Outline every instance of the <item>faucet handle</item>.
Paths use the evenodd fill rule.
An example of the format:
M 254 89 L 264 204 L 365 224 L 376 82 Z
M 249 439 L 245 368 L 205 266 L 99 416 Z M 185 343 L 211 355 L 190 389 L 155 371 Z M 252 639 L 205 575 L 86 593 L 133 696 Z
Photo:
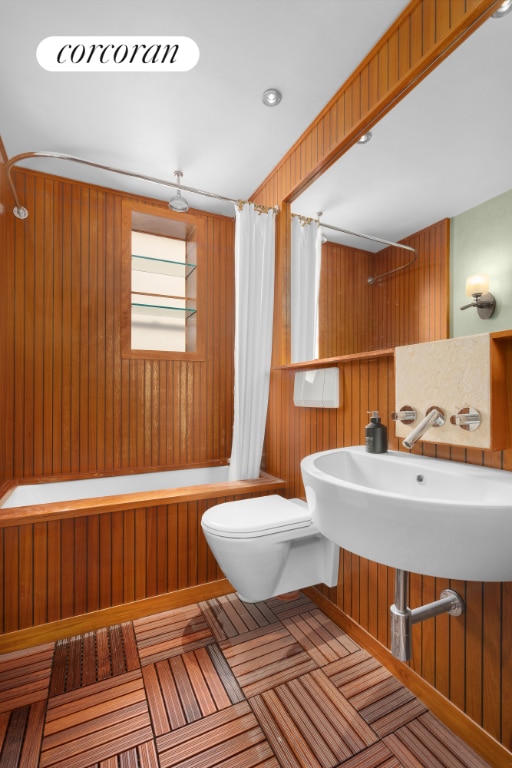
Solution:
M 469 431 L 473 431 L 479 427 L 481 423 L 481 416 L 478 410 L 471 407 L 465 407 L 460 409 L 457 414 L 450 417 L 450 423 Z
M 410 406 L 406 405 L 401 408 L 399 412 L 392 412 L 391 416 L 392 420 L 396 422 L 398 421 L 405 424 L 410 424 L 416 421 L 417 415 L 416 410 Z
M 434 412 L 437 412 L 437 418 L 432 422 L 431 426 L 435 427 L 439 427 L 444 425 L 446 421 L 446 415 L 445 411 L 441 408 L 437 406 L 431 406 L 426 410 L 425 415 L 426 417 Z

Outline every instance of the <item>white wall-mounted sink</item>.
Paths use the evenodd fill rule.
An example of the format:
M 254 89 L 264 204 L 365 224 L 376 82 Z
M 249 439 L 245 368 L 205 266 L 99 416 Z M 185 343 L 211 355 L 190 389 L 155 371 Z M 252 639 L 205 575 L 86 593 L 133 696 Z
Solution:
M 308 502 L 312 511 L 314 521 L 323 535 L 345 549 L 369 559 L 395 568 L 433 576 L 466 580 L 489 581 L 512 581 L 512 472 L 392 451 L 382 454 L 367 453 L 363 445 L 316 453 L 304 458 L 301 467 Z

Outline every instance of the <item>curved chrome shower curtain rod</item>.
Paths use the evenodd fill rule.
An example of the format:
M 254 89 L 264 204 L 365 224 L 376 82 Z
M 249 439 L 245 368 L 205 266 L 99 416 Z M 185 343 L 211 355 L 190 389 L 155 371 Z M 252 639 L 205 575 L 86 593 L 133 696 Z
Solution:
M 293 213 L 291 215 L 297 217 L 305 222 L 317 222 L 321 228 L 325 228 L 340 232 L 349 235 L 369 240 L 411 252 L 414 254 L 410 261 L 405 264 L 386 272 L 376 276 L 368 278 L 368 283 L 373 284 L 382 279 L 411 266 L 416 260 L 418 256 L 416 249 L 410 246 L 404 244 L 386 240 L 378 237 L 352 231 L 324 223 L 319 219 L 306 217 Z
M 173 188 L 240 205 L 250 202 L 239 199 L 233 199 L 217 194 L 201 190 L 178 183 L 165 180 L 116 168 L 66 154 L 47 151 L 39 151 L 20 154 L 12 158 L 6 163 L 7 171 L 7 178 L 16 204 L 13 210 L 14 215 L 20 219 L 26 219 L 29 215 L 28 210 L 21 205 L 11 175 L 11 169 L 18 163 L 24 160 L 41 157 L 70 161 L 137 179 Z M 272 210 L 264 206 L 256 205 L 254 207 L 266 210 Z
M 17 164 L 25 160 L 41 157 L 70 161 L 137 179 L 181 190 L 187 192 L 221 200 L 241 205 L 249 201 L 237 200 L 213 193 L 165 180 L 112 167 L 66 154 L 47 151 L 21 153 L 15 156 L 6 163 L 8 181 L 16 204 L 13 210 L 14 215 L 21 220 L 26 219 L 29 214 L 27 209 L 21 205 L 11 174 L 11 169 Z M 368 278 L 368 282 L 372 284 L 381 279 L 412 265 L 418 256 L 415 249 L 411 247 L 372 236 L 350 231 L 326 224 L 315 219 L 323 227 L 338 231 L 353 236 L 378 242 L 413 252 L 414 255 L 410 262 L 380 275 Z M 270 208 L 256 205 L 256 207 L 265 210 L 270 210 Z M 273 209 L 277 212 L 277 207 Z

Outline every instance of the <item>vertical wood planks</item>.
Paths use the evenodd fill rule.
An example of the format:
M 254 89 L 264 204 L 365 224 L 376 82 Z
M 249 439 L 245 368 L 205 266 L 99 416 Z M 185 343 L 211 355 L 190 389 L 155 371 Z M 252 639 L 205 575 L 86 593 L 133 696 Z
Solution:
M 231 447 L 234 322 L 233 220 L 214 215 L 197 213 L 206 224 L 205 265 L 206 305 L 199 308 L 207 317 L 206 359 L 197 361 L 121 359 L 120 333 L 122 307 L 120 281 L 122 194 L 25 171 L 16 171 L 17 187 L 31 213 L 27 221 L 2 220 L 2 236 L 13 237 L 13 251 L 5 254 L 9 262 L 3 287 L 12 330 L 11 343 L 3 338 L 6 350 L 3 386 L 6 397 L 3 454 L 11 458 L 2 465 L 3 478 L 91 473 L 159 466 L 164 467 L 226 459 Z
M 198 501 L 194 500 L 109 512 L 100 512 L 97 507 L 78 517 L 52 520 L 48 522 L 11 525 L 0 530 L 0 565 L 3 575 L 0 585 L 0 634 L 18 630 L 85 614 L 89 612 L 133 602 L 222 579 L 223 575 L 208 549 L 200 524 L 201 515 L 209 506 L 236 498 L 248 498 L 249 493 L 235 496 L 225 496 Z

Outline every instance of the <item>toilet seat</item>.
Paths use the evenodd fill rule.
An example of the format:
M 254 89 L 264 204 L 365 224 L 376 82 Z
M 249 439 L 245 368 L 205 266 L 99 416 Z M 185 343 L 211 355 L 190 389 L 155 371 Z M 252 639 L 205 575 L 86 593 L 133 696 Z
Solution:
M 298 499 L 289 500 L 277 495 L 269 495 L 219 504 L 206 511 L 202 518 L 202 526 L 214 535 L 229 538 L 253 538 L 267 536 L 275 533 L 303 528 L 312 527 L 312 519 L 306 504 Z

